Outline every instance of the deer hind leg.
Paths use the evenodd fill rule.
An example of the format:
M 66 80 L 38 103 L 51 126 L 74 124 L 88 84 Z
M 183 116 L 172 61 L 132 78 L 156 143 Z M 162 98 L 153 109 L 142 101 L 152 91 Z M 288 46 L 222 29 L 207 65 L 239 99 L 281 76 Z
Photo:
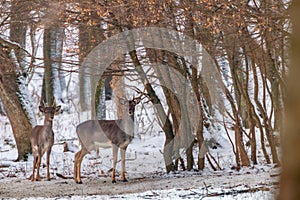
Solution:
M 31 181 L 34 181 L 35 174 L 35 170 L 37 162 L 38 157 L 34 157 L 33 160 L 33 166 L 31 178 Z
M 40 168 L 42 155 L 39 153 L 37 159 L 37 168 L 36 181 L 40 181 L 41 179 L 39 171 L 40 171 Z
M 76 182 L 78 181 L 76 181 L 77 179 L 77 167 L 78 157 L 80 153 L 81 150 L 77 152 L 74 157 L 74 172 L 73 177 Z
M 81 184 L 82 184 L 80 172 L 81 172 L 81 164 L 84 157 L 88 152 L 86 148 L 82 148 L 80 151 L 75 154 L 74 172 L 74 178 L 76 183 Z
M 123 182 L 127 182 L 128 180 L 126 178 L 125 172 L 126 174 L 125 165 L 125 159 L 126 149 L 121 149 L 121 155 L 122 169 L 122 178 Z
M 50 180 L 50 161 L 51 147 L 47 152 L 46 162 L 47 168 L 47 173 L 46 178 L 49 182 Z
M 80 179 L 80 171 L 78 174 L 78 163 L 80 154 L 82 150 L 81 150 L 77 152 L 74 157 L 74 179 L 76 183 L 79 183 L 79 180 L 77 179 Z
M 112 177 L 112 183 L 116 183 L 115 176 L 116 167 L 118 154 L 118 149 L 119 147 L 115 145 L 112 146 L 113 150 L 113 162 Z

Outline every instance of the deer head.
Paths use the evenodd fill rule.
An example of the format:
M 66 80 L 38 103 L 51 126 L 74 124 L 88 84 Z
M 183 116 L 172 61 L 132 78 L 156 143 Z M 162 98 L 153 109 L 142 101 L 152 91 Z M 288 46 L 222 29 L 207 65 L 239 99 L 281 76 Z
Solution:
M 128 101 L 124 99 L 119 99 L 120 104 L 124 106 L 125 106 L 127 114 L 127 115 L 132 116 L 134 115 L 135 110 L 135 106 L 140 103 L 142 99 L 142 94 L 141 96 L 133 98 L 133 99 Z

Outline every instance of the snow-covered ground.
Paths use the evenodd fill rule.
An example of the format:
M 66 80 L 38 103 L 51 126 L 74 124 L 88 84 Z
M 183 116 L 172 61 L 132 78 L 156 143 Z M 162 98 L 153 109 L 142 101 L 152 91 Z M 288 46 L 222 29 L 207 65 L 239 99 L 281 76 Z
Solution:
M 10 126 L 6 118 L 1 116 L 0 127 L 0 198 L 50 199 L 139 199 L 274 199 L 277 192 L 277 188 L 278 176 L 272 177 L 279 172 L 271 165 L 260 164 L 249 168 L 244 168 L 238 172 L 230 169 L 234 164 L 234 158 L 231 147 L 225 137 L 220 137 L 220 146 L 216 149 L 210 149 L 210 153 L 217 159 L 223 169 L 222 171 L 214 172 L 207 162 L 204 171 L 200 172 L 195 171 L 191 172 L 180 171 L 175 173 L 166 174 L 165 172 L 162 152 L 164 141 L 164 134 L 160 132 L 154 127 L 152 134 L 138 133 L 128 148 L 126 155 L 127 159 L 126 164 L 128 183 L 117 182 L 117 184 L 112 184 L 110 178 L 110 171 L 112 164 L 111 153 L 111 149 L 101 149 L 99 155 L 94 152 L 85 157 L 82 165 L 83 185 L 77 185 L 72 179 L 74 154 L 79 148 L 75 130 L 76 125 L 78 122 L 78 117 L 71 112 L 56 116 L 54 121 L 55 143 L 51 156 L 51 181 L 32 182 L 27 179 L 31 176 L 32 164 L 32 157 L 30 156 L 28 161 L 16 162 L 12 161 L 17 158 L 17 153 Z M 63 152 L 65 142 L 68 144 L 70 151 Z M 44 166 L 41 170 L 42 177 L 45 177 L 46 169 Z M 121 166 L 119 162 L 117 168 L 120 173 Z M 45 164 L 45 155 L 42 162 Z M 43 119 L 41 115 L 39 124 Z

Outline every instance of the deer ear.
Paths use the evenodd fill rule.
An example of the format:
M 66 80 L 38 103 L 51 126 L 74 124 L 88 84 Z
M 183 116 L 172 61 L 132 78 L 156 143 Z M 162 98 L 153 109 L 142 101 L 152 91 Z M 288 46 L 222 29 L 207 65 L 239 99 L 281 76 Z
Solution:
M 62 106 L 57 106 L 55 109 L 55 113 L 58 113 L 60 111 L 61 107 Z
M 39 111 L 43 113 L 44 113 L 44 106 L 39 106 Z

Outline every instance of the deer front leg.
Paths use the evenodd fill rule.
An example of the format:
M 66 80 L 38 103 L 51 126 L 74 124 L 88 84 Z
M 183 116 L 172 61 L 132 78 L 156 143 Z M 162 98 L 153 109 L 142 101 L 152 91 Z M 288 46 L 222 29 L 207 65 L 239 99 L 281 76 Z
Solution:
M 41 156 L 42 158 L 41 154 L 38 154 L 37 165 L 37 170 L 36 181 L 40 181 L 41 179 L 39 172 L 41 163 Z
M 35 170 L 37 162 L 37 157 L 34 157 L 33 160 L 33 166 L 31 178 L 31 181 L 34 181 L 35 174 Z
M 113 146 L 113 162 L 112 177 L 112 183 L 116 183 L 115 176 L 116 166 L 118 154 L 118 146 L 114 145 Z
M 47 152 L 46 163 L 47 167 L 47 171 L 46 180 L 50 181 L 50 161 L 51 147 Z
M 125 165 L 125 159 L 126 149 L 121 149 L 121 155 L 122 169 L 122 178 L 123 182 L 127 182 L 129 180 L 126 179 L 125 172 L 126 174 Z

